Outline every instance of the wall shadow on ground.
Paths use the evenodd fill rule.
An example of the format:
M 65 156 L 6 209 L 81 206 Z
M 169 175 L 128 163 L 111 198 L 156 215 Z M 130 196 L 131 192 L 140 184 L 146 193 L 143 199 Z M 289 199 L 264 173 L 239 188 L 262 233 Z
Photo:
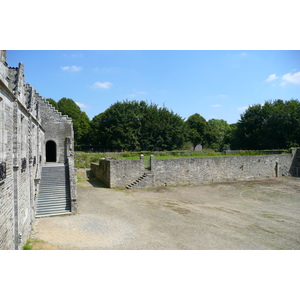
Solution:
M 300 149 L 297 149 L 295 154 L 291 165 L 290 172 L 291 176 L 298 177 L 300 177 Z
M 110 188 L 102 182 L 95 178 L 93 175 L 91 170 L 86 170 L 87 181 L 94 187 L 97 188 Z

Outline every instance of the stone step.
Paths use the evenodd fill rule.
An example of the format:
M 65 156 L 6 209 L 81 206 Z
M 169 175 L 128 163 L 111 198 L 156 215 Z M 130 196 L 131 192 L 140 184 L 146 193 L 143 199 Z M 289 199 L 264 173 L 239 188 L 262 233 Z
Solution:
M 144 180 L 144 179 L 149 175 L 145 173 L 135 181 L 125 187 L 128 189 L 131 189 L 132 188 L 136 185 Z
M 65 165 L 49 164 L 43 167 L 41 176 L 40 187 L 38 198 L 37 209 L 37 217 L 62 213 L 71 212 L 70 187 L 67 175 L 68 170 Z

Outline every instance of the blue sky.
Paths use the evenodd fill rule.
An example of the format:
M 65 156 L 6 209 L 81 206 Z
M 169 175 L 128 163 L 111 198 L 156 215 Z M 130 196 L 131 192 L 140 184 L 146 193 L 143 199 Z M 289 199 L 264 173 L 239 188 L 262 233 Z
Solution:
M 7 50 L 7 61 L 10 67 L 16 67 L 20 61 L 25 64 L 25 81 L 29 83 L 45 98 L 52 98 L 57 101 L 63 97 L 72 98 L 91 119 L 96 115 L 104 111 L 112 104 L 119 100 L 146 100 L 164 106 L 185 118 L 197 112 L 207 120 L 212 118 L 223 119 L 230 123 L 236 123 L 247 106 L 277 99 L 289 100 L 293 98 L 300 100 L 300 51 L 296 50 L 257 50 L 214 50 L 73 50 Z

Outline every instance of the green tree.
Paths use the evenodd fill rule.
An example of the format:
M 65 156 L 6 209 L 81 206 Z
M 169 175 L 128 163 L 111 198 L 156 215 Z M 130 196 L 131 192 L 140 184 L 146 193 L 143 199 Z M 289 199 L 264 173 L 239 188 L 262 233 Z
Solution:
M 232 148 L 232 143 L 234 142 L 234 138 L 236 134 L 237 128 L 237 124 L 235 123 L 231 124 L 228 126 L 230 127 L 226 134 L 224 138 L 224 146 L 225 148 L 228 147 Z
M 228 135 L 230 130 L 231 130 L 230 126 L 225 120 L 221 119 L 211 119 L 208 121 L 209 133 L 211 142 L 209 145 L 209 147 L 217 151 L 223 151 L 224 145 L 225 147 L 226 141 L 225 139 Z
M 187 131 L 185 123 L 183 119 L 178 115 L 169 110 L 165 107 L 159 107 L 155 104 L 151 104 L 143 108 L 143 112 L 142 125 L 141 129 L 143 134 L 141 140 L 141 149 L 156 150 L 168 150 L 181 149 L 187 138 Z
M 247 109 L 238 122 L 233 141 L 233 145 L 235 149 L 282 149 L 300 145 L 300 104 L 298 100 L 282 101 L 284 100 L 266 101 L 263 105 L 253 105 Z
M 186 123 L 188 127 L 189 139 L 192 142 L 194 149 L 198 144 L 202 144 L 202 146 L 206 146 L 208 144 L 209 134 L 208 136 L 209 129 L 207 121 L 206 121 L 200 114 L 196 113 L 192 115 L 186 120 Z
M 88 134 L 90 130 L 90 122 L 88 117 L 85 112 L 82 112 L 80 108 L 72 99 L 68 98 L 62 98 L 57 102 L 58 109 L 62 114 L 67 115 L 72 118 L 73 123 L 74 133 L 75 146 L 82 144 L 85 144 L 87 137 Z
M 100 129 L 101 119 L 103 115 L 103 113 L 101 113 L 97 115 L 90 121 L 90 131 L 89 138 L 92 145 L 97 145 L 97 147 L 100 147 L 101 138 Z
M 58 105 L 56 101 L 51 98 L 47 98 L 46 100 L 57 110 L 58 110 Z
M 161 108 L 154 104 L 148 104 L 144 101 L 127 101 L 117 102 L 109 107 L 106 111 L 94 117 L 91 123 L 93 134 L 96 138 L 95 143 L 101 145 L 102 150 L 107 150 L 116 151 L 127 150 L 131 151 L 136 150 L 169 150 L 178 149 L 183 146 L 186 139 L 186 132 L 184 122 L 182 118 L 165 108 Z
M 91 139 L 90 135 L 91 131 L 91 126 L 89 118 L 85 112 L 81 111 L 80 118 L 80 128 L 81 136 L 77 142 L 77 144 L 82 145 L 86 145 L 91 143 Z

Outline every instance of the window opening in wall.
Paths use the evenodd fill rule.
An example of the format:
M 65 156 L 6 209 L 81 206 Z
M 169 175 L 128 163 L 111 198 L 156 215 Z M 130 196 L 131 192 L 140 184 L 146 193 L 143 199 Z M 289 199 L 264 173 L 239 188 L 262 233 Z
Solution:
M 1 163 L 0 164 L 0 181 L 4 180 L 6 177 L 6 164 L 7 163 L 3 162 Z
M 22 158 L 21 161 L 21 172 L 24 172 L 26 169 L 27 165 L 27 161 L 26 157 L 24 158 Z
M 56 143 L 53 141 L 47 141 L 46 146 L 46 162 L 56 162 Z

